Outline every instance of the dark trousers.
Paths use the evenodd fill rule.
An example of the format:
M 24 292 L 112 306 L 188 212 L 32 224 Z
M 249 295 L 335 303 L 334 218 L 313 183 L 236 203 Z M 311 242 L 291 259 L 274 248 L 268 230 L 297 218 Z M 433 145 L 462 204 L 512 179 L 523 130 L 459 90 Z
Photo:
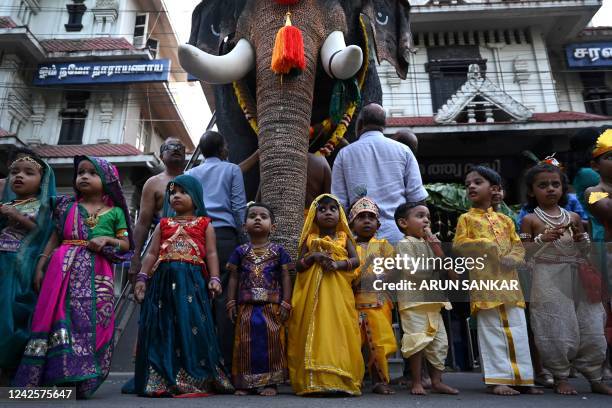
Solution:
M 223 290 L 222 294 L 214 299 L 213 304 L 214 315 L 216 324 L 218 340 L 225 367 L 231 375 L 232 360 L 234 337 L 234 325 L 227 316 L 226 307 L 230 273 L 226 268 L 226 264 L 229 258 L 239 243 L 237 231 L 233 228 L 225 227 L 215 228 L 217 251 L 220 268 L 220 277 Z

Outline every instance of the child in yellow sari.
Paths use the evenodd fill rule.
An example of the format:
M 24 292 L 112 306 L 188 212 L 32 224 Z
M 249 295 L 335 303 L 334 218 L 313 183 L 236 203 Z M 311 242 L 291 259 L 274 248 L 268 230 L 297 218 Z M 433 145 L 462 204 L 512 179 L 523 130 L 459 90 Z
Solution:
M 297 275 L 292 298 L 292 313 L 288 327 L 288 364 L 291 384 L 296 395 L 340 393 L 361 395 L 360 387 L 364 371 L 363 359 L 354 357 L 361 355 L 361 338 L 352 284 L 357 277 L 359 263 L 353 238 L 344 212 L 337 198 L 328 193 L 316 198 L 311 205 L 299 242 L 299 259 L 296 264 Z

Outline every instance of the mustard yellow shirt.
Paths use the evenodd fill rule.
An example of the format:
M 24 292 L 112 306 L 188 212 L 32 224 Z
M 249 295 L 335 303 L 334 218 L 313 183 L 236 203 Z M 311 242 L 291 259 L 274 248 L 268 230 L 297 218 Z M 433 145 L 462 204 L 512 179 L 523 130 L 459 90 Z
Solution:
M 464 257 L 483 258 L 484 269 L 473 268 L 469 273 L 472 281 L 481 280 L 507 281 L 508 285 L 514 282 L 518 282 L 518 274 L 515 268 L 510 269 L 502 267 L 499 260 L 507 255 L 517 262 L 524 262 L 525 251 L 518 235 L 515 230 L 514 222 L 508 217 L 495 211 L 491 208 L 484 210 L 472 208 L 466 213 L 462 214 L 459 218 L 453 243 L 453 248 L 456 254 Z M 471 307 L 472 313 L 482 309 L 491 309 L 504 304 L 525 307 L 523 293 L 519 286 L 518 290 L 471 290 Z

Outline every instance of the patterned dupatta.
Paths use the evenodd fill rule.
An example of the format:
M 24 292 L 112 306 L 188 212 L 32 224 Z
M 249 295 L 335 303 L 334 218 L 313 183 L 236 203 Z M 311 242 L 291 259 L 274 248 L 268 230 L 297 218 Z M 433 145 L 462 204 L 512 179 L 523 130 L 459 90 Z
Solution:
M 71 383 L 76 383 L 78 395 L 89 397 L 105 379 L 109 371 L 111 362 L 114 325 L 113 302 L 114 298 L 112 262 L 121 262 L 131 258 L 133 243 L 129 228 L 130 251 L 122 252 L 107 246 L 100 254 L 89 251 L 86 247 L 90 230 L 78 205 L 78 192 L 75 197 L 63 196 L 57 199 L 54 212 L 58 233 L 63 241 L 50 260 L 32 322 L 32 335 L 29 341 L 15 380 L 17 386 L 34 386 Z M 102 179 L 109 204 L 123 208 L 129 226 L 129 216 L 116 171 L 111 164 L 101 159 L 81 156 L 75 158 L 75 170 L 83 159 L 91 161 Z
M 52 199 L 56 194 L 56 188 L 54 172 L 50 166 L 46 163 L 41 161 L 40 164 L 43 165 L 43 174 L 38 195 L 39 205 L 38 213 L 36 217 L 36 228 L 25 236 L 21 243 L 16 260 L 16 272 L 18 273 L 20 284 L 22 288 L 31 288 L 31 284 L 38 259 L 38 255 L 42 252 L 52 233 L 53 229 L 53 223 L 51 222 L 52 210 Z M 0 198 L 0 203 L 6 203 L 16 199 L 16 197 L 10 186 L 10 174 L 6 181 L 4 189 Z M 0 229 L 4 228 L 6 221 L 0 218 Z

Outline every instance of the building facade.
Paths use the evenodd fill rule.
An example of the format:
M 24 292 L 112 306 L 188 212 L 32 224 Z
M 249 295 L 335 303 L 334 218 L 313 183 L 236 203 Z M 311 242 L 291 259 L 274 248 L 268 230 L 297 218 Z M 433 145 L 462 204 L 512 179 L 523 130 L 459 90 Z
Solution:
M 570 66 L 565 49 L 575 42 L 601 41 L 611 34 L 609 30 L 587 28 L 588 24 L 601 5 L 601 0 L 518 1 L 496 0 L 412 0 L 411 19 L 416 52 L 411 55 L 410 70 L 406 81 L 399 80 L 391 66 L 384 64 L 379 68 L 388 120 L 387 134 L 409 127 L 419 136 L 420 146 L 418 155 L 424 180 L 428 182 L 460 182 L 469 168 L 475 164 L 487 164 L 499 171 L 506 180 L 511 201 L 519 202 L 524 192 L 517 181 L 524 169 L 533 162 L 522 158 L 521 152 L 529 150 L 538 155 L 568 152 L 570 139 L 579 129 L 612 124 L 612 110 L 607 110 L 608 75 L 601 71 Z M 608 56 L 610 50 L 605 47 L 601 55 Z
M 6 155 L 11 145 L 33 147 L 55 169 L 59 192 L 70 191 L 73 155 L 88 154 L 106 158 L 118 167 L 132 209 L 137 210 L 140 189 L 145 180 L 159 167 L 159 148 L 166 137 L 177 137 L 192 151 L 194 144 L 176 102 L 175 83 L 188 81 L 180 66 L 177 55 L 178 38 L 169 18 L 164 0 L 0 0 L 0 137 L 0 175 L 6 174 Z

